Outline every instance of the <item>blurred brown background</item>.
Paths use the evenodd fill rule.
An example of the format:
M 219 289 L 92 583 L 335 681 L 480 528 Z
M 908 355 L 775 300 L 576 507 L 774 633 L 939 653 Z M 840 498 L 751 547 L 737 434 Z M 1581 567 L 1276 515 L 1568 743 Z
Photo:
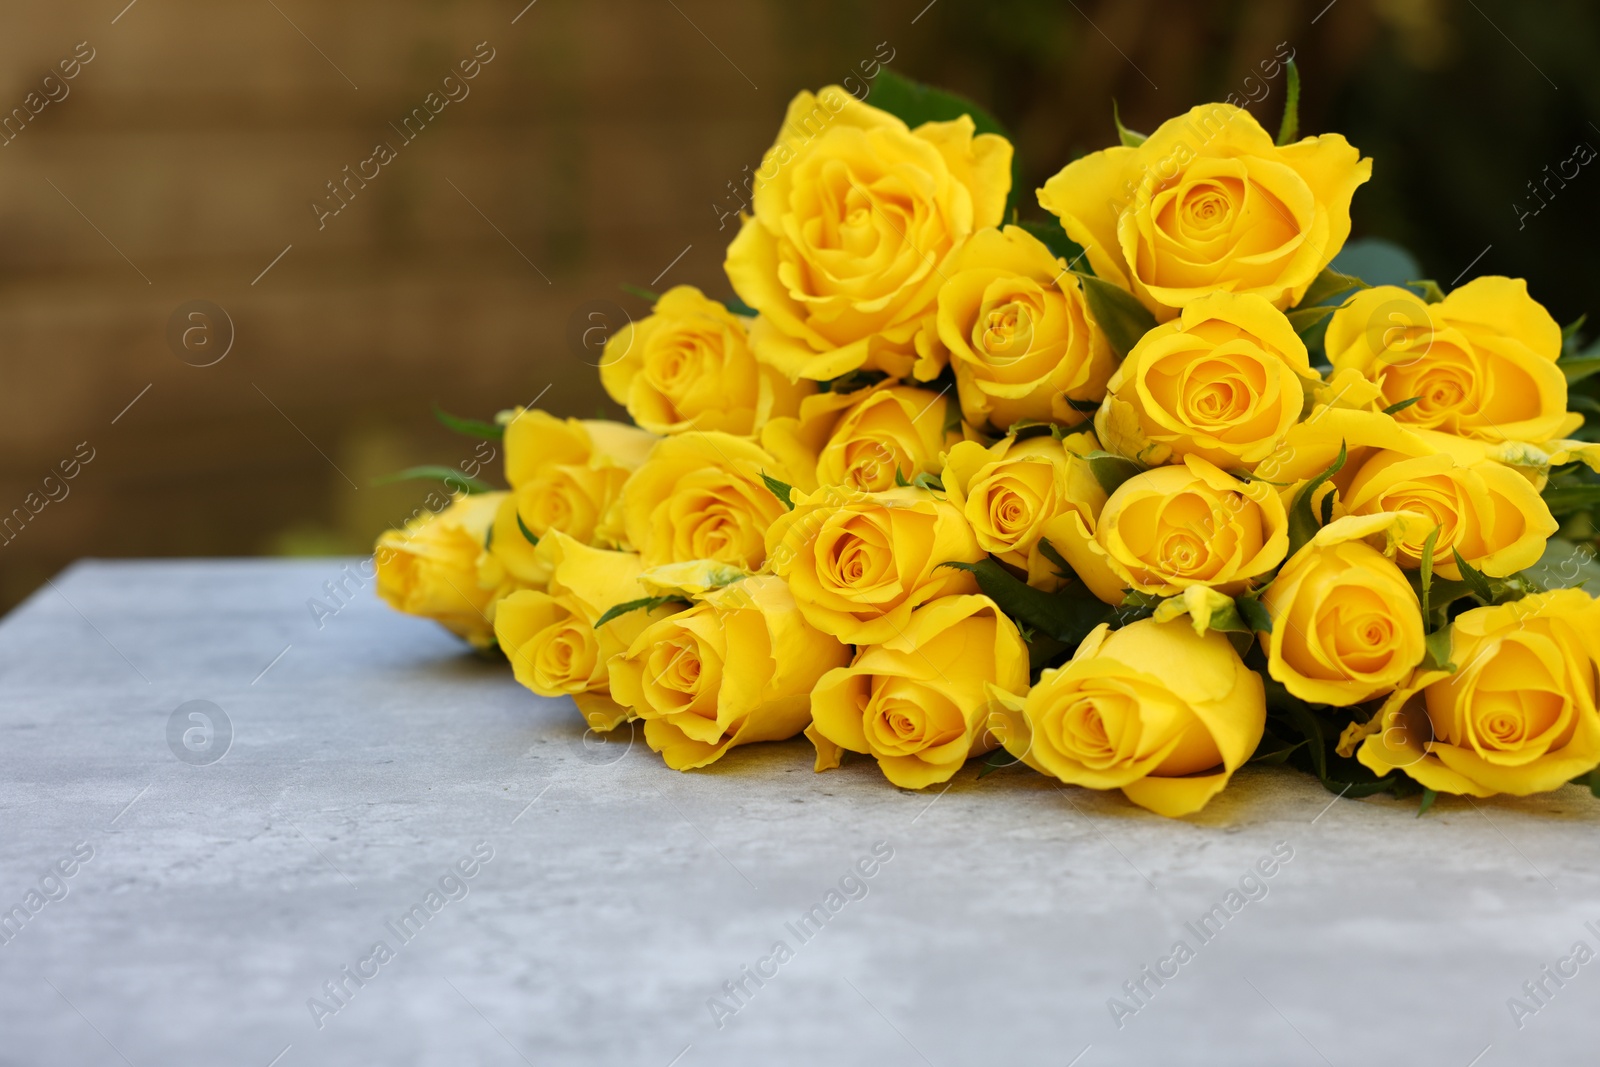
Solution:
M 1534 215 L 1528 186 L 1600 134 L 1600 12 L 1580 0 L 1361 0 L 1206 3 L 1183 0 L 918 0 L 867 4 L 845 0 L 413 0 L 98 0 L 92 3 L 0 3 L 0 109 L 23 108 L 0 137 L 0 513 L 44 499 L 44 478 L 86 441 L 95 458 L 0 547 L 0 608 L 11 605 L 76 556 L 358 552 L 421 501 L 426 485 L 372 486 L 375 476 L 415 462 L 458 463 L 474 446 L 431 423 L 430 403 L 477 417 L 531 398 L 562 414 L 610 412 L 593 370 L 567 342 L 568 321 L 597 299 L 645 310 L 618 286 L 694 283 L 725 296 L 717 210 L 743 166 L 757 164 L 795 90 L 839 81 L 887 43 L 900 73 L 962 92 L 988 106 L 1014 133 L 1030 188 L 1074 156 L 1112 143 L 1111 100 L 1131 127 L 1146 129 L 1200 101 L 1262 91 L 1244 79 L 1288 41 L 1304 73 L 1303 132 L 1338 130 L 1377 161 L 1373 181 L 1356 195 L 1356 233 L 1400 240 L 1445 285 L 1483 252 L 1473 272 L 1523 275 L 1562 322 L 1599 307 L 1599 176 L 1585 169 Z M 320 230 L 311 204 L 382 140 L 402 145 L 394 129 L 482 41 L 494 52 L 463 98 L 449 104 Z M 180 361 L 166 335 L 174 310 L 196 298 L 222 306 L 237 333 L 227 357 L 207 368 Z M 1283 103 L 1280 77 L 1254 110 L 1274 129 Z M 60 63 L 93 53 L 68 82 Z

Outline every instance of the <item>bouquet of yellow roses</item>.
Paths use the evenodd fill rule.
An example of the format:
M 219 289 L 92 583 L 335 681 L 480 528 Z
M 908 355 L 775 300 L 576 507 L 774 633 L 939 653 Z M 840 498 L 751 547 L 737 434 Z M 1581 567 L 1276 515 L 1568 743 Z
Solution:
M 734 302 L 679 285 L 606 343 L 600 379 L 634 426 L 519 408 L 455 427 L 504 441 L 506 491 L 453 475 L 454 502 L 378 539 L 379 592 L 397 609 L 434 618 L 476 645 L 503 649 L 518 682 L 544 697 L 570 695 L 591 730 L 640 723 L 647 743 L 674 769 L 703 768 L 740 744 L 807 736 L 820 772 L 862 753 L 897 787 L 935 786 L 987 753 L 983 771 L 1014 762 L 1173 817 L 1198 811 L 1249 760 L 1294 764 L 1339 793 L 1525 795 L 1584 779 L 1600 796 L 1600 604 L 1580 586 L 1592 576 L 1600 455 L 1567 388 L 1600 369 L 1515 278 L 1479 277 L 1445 294 L 1433 281 L 1368 277 L 1331 266 L 1350 236 L 1350 201 L 1372 167 L 1340 134 L 1296 138 L 1298 76 L 1290 67 L 1290 102 L 1276 138 L 1237 106 L 1201 105 L 1145 136 L 1116 125 L 1120 144 L 1073 161 L 1037 190 L 1038 219 L 1024 219 L 1010 143 L 980 107 L 885 72 L 853 94 L 837 86 L 798 94 L 750 186 L 750 205 L 724 263 Z

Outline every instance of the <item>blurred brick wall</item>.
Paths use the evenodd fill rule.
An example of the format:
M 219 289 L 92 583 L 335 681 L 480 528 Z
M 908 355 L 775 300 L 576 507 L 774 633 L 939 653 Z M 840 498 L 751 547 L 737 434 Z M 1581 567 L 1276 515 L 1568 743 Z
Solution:
M 429 403 L 478 416 L 534 395 L 561 412 L 593 414 L 604 399 L 593 370 L 568 352 L 562 335 L 572 309 L 595 296 L 630 302 L 618 283 L 647 284 L 691 244 L 659 285 L 695 280 L 723 293 L 712 195 L 766 139 L 784 98 L 776 84 L 758 95 L 671 3 L 539 0 L 512 26 L 520 2 L 361 2 L 142 0 L 120 16 L 118 3 L 11 6 L 0 41 L 0 108 L 18 104 L 82 40 L 96 56 L 0 154 L 0 514 L 20 505 L 82 440 L 96 457 L 0 551 L 0 603 L 9 604 L 76 555 L 166 555 L 357 549 L 421 500 L 422 486 L 371 487 L 372 477 L 410 463 L 469 455 L 470 444 L 429 427 Z M 683 0 L 679 6 L 745 67 L 769 72 L 776 37 L 769 9 L 728 0 Z M 222 305 L 237 330 L 232 352 L 212 367 L 186 366 L 167 345 L 168 316 L 196 297 Z M 409 145 L 392 129 L 485 40 L 496 55 Z M 321 230 L 310 203 L 384 139 L 399 155 Z
M 768 143 L 794 90 L 838 81 L 887 42 L 902 73 L 967 92 L 1014 129 L 1030 188 L 1075 155 L 1110 143 L 1110 100 L 1139 129 L 1231 90 L 1284 40 L 1293 41 L 1306 75 L 1303 130 L 1344 129 L 1361 148 L 1381 153 L 1375 182 L 1357 197 L 1356 229 L 1407 239 L 1442 280 L 1494 239 L 1481 269 L 1527 274 L 1571 316 L 1586 305 L 1597 270 L 1573 238 L 1595 226 L 1591 191 L 1575 191 L 1533 235 L 1483 236 L 1510 223 L 1509 200 L 1600 111 L 1592 4 L 1555 0 L 1550 11 L 1494 0 L 1473 7 L 1430 0 L 1080 0 L 536 0 L 154 0 L 41 3 L 0 0 L 0 116 L 21 105 L 84 40 L 96 56 L 0 153 L 0 519 L 43 489 L 43 479 L 86 440 L 96 457 L 0 551 L 0 609 L 77 556 L 358 551 L 423 499 L 423 485 L 372 487 L 373 477 L 415 462 L 461 460 L 473 445 L 430 424 L 429 404 L 477 417 L 544 392 L 541 405 L 568 415 L 610 410 L 593 372 L 564 339 L 570 316 L 597 298 L 644 310 L 618 286 L 693 283 L 727 296 L 715 204 Z M 310 203 L 381 140 L 484 40 L 496 54 L 469 86 L 320 231 Z M 223 306 L 237 330 L 233 350 L 213 367 L 188 366 L 168 347 L 168 317 L 196 298 Z M 1275 125 L 1282 103 L 1276 88 L 1256 110 Z M 1487 16 L 1541 62 L 1537 73 Z

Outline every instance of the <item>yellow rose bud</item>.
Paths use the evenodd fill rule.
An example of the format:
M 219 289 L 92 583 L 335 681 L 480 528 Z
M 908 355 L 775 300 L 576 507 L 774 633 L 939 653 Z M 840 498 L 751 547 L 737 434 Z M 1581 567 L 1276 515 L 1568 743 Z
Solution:
M 976 562 L 985 556 L 961 511 L 928 490 L 908 487 L 870 494 L 826 486 L 811 494 L 794 493 L 795 507 L 775 521 L 767 533 L 767 552 L 773 572 L 786 579 L 802 613 L 814 627 L 843 641 L 860 645 L 886 642 L 905 631 L 913 610 L 940 596 L 978 592 L 971 573 L 940 565 L 949 561 Z
M 631 426 L 607 420 L 559 419 L 541 410 L 517 408 L 511 412 L 504 429 L 505 473 L 508 484 L 515 488 L 540 478 L 551 467 L 581 465 L 635 469 L 643 462 L 658 439 L 655 435 Z
M 548 578 L 548 570 L 533 551 L 540 538 L 553 531 L 565 534 L 582 543 L 615 547 L 623 544 L 623 532 L 618 508 L 624 484 L 659 439 L 639 429 L 603 420 L 561 420 L 537 409 L 517 409 L 505 428 L 506 478 L 513 488 L 496 513 L 490 549 L 497 564 L 517 581 L 542 585 Z
M 1237 615 L 1235 600 L 1203 585 L 1189 585 L 1180 594 L 1161 601 L 1154 610 L 1151 617 L 1158 623 L 1164 623 L 1187 616 L 1191 625 L 1197 634 L 1203 636 L 1210 627 L 1215 616 L 1220 612 L 1232 612 Z
M 793 383 L 775 368 L 756 360 L 750 349 L 745 322 L 692 286 L 677 286 L 661 295 L 649 317 L 624 327 L 608 341 L 600 368 L 601 382 L 614 401 L 625 406 L 635 422 L 649 432 L 665 435 L 693 430 L 716 430 L 738 435 L 754 435 L 771 417 L 796 414 L 801 397 L 816 390 L 812 383 Z
M 1256 467 L 1258 476 L 1285 484 L 1286 500 L 1291 499 L 1299 484 L 1319 475 L 1333 463 L 1342 444 L 1347 454 L 1345 465 L 1330 479 L 1336 494 L 1334 515 L 1373 515 L 1404 512 L 1415 520 L 1374 535 L 1370 543 L 1391 555 L 1406 569 L 1418 569 L 1427 538 L 1438 528 L 1433 557 L 1434 572 L 1453 581 L 1461 578 L 1453 553 L 1459 551 L 1472 567 L 1499 578 L 1534 565 L 1558 526 L 1534 485 L 1513 468 L 1488 458 L 1482 443 L 1404 427 L 1391 414 L 1336 408 L 1318 408 L 1307 420 L 1291 429 L 1282 448 Z
M 822 393 L 806 398 L 797 418 L 774 419 L 762 434 L 762 444 L 796 477 L 795 487 L 810 492 L 822 485 L 837 485 L 867 491 L 887 490 L 922 473 L 937 473 L 942 451 L 962 435 L 944 430 L 951 402 L 937 392 L 887 383 L 846 394 Z
M 953 446 L 946 455 L 942 478 L 949 502 L 963 511 L 982 549 L 1010 566 L 1027 573 L 1029 584 L 1051 592 L 1065 583 L 1040 543 L 1047 540 L 1094 592 L 1121 603 L 1124 582 L 1086 548 L 1107 496 L 1083 456 L 1099 449 L 1093 435 L 1081 432 L 1059 440 L 1047 435 L 1021 441 L 1009 436 L 987 448 L 977 442 L 963 441 Z
M 1152 467 L 1192 453 L 1224 469 L 1249 468 L 1271 453 L 1300 418 L 1305 406 L 1304 386 L 1318 381 L 1304 345 L 1285 316 L 1260 297 L 1219 292 L 1188 303 L 1179 318 L 1151 330 L 1134 347 L 1109 381 L 1109 394 L 1096 417 L 1097 434 L 1107 448 Z
M 377 594 L 392 607 L 404 613 L 430 618 L 479 648 L 493 644 L 492 606 L 496 597 L 495 588 L 479 586 L 478 563 L 491 522 L 506 493 L 498 492 L 459 497 L 444 510 L 416 517 L 401 530 L 389 530 L 379 536 L 374 554 Z
M 1019 697 L 1028 690 L 1028 651 L 1015 625 L 984 595 L 940 597 L 912 613 L 904 631 L 883 642 L 862 647 L 851 664 L 830 671 L 817 684 L 811 697 L 812 729 L 808 731 L 818 749 L 818 770 L 837 765 L 838 748 L 872 755 L 889 781 L 902 788 L 917 789 L 949 780 L 968 758 L 995 747 L 988 729 L 991 687 Z
M 786 471 L 770 454 L 748 440 L 717 432 L 691 432 L 663 439 L 628 481 L 622 497 L 622 514 L 629 541 L 639 550 L 647 567 L 692 560 L 710 560 L 754 572 L 765 563 L 767 528 L 787 509 L 763 481 L 763 472 L 783 482 Z
M 1354 369 L 1381 387 L 1385 406 L 1416 400 L 1394 415 L 1402 424 L 1495 441 L 1544 441 L 1565 436 L 1582 423 L 1582 416 L 1567 413 L 1567 381 L 1556 363 L 1562 347 L 1561 330 L 1546 310 L 1529 296 L 1524 280 L 1493 276 L 1478 278 L 1455 290 L 1440 303 L 1428 304 L 1407 289 L 1387 285 L 1363 291 L 1330 318 L 1324 344 L 1335 370 Z
M 1108 341 L 1091 317 L 1079 282 L 1042 242 L 1018 226 L 978 231 L 966 245 L 953 273 L 937 294 L 939 337 L 949 349 L 964 418 L 976 427 L 990 425 L 1002 430 L 1021 420 L 1033 420 L 1075 424 L 1085 418 L 1069 401 L 1099 403 L 1115 361 Z
M 1579 589 L 1562 589 L 1494 607 L 1472 608 L 1453 619 L 1451 658 L 1457 671 L 1419 671 L 1388 699 L 1357 754 L 1361 762 L 1380 776 L 1398 768 L 1430 790 L 1483 797 L 1502 792 L 1520 796 L 1553 790 L 1600 765 L 1600 714 L 1596 705 L 1596 670 L 1600 663 L 1600 604 Z
M 847 647 L 814 629 L 800 615 L 784 581 L 769 575 L 753 577 L 709 592 L 694 607 L 644 628 L 610 667 L 612 692 L 644 721 L 645 740 L 673 769 L 688 770 L 714 763 L 731 747 L 756 741 L 779 740 L 798 735 L 810 720 L 810 693 L 821 677 L 850 659 Z
M 1423 618 L 1416 594 L 1397 565 L 1361 540 L 1391 523 L 1392 516 L 1355 516 L 1332 521 L 1286 563 L 1260 600 L 1272 619 L 1272 632 L 1261 637 L 1269 658 L 1269 675 L 1302 700 L 1338 706 L 1357 704 L 1393 690 L 1421 661 L 1425 652 Z
M 830 379 L 857 369 L 881 369 L 893 377 L 936 378 L 945 358 L 934 319 L 935 299 L 956 254 L 972 232 L 1000 224 L 1009 189 L 1012 146 L 1002 136 L 978 134 L 970 117 L 922 124 L 912 131 L 898 117 L 862 103 L 835 85 L 816 93 L 801 92 L 792 101 L 777 140 L 753 176 L 752 211 L 726 253 L 725 272 L 741 300 L 762 313 L 751 338 L 757 353 L 793 378 Z
M 747 577 L 747 572 L 742 568 L 711 560 L 698 559 L 665 564 L 643 571 L 638 578 L 649 596 L 676 595 L 688 600 L 698 598 L 714 589 L 728 585 Z
M 938 472 L 942 450 L 961 438 L 959 433 L 947 433 L 945 428 L 950 402 L 931 390 L 895 387 L 873 392 L 844 412 L 817 459 L 816 472 L 818 485 L 839 485 L 870 492 L 894 489 L 900 479 L 908 481 L 917 474 Z
M 990 725 L 1010 753 L 1043 773 L 1067 783 L 1100 790 L 1121 789 L 1128 800 L 1159 814 L 1174 817 L 1195 813 L 1225 787 L 1233 772 L 1250 758 L 1263 734 L 1266 715 L 1264 685 L 1220 632 L 1198 633 L 1183 620 L 1161 623 L 1146 618 L 1112 632 L 1103 623 L 1088 636 L 1067 665 L 1045 671 L 1023 701 L 995 692 L 997 708 Z
M 1256 579 L 1282 563 L 1288 547 L 1288 522 L 1284 503 L 1273 487 L 1263 482 L 1239 480 L 1193 454 L 1180 465 L 1160 467 L 1133 476 L 1116 489 L 1101 511 L 1095 530 L 1094 548 L 1105 555 L 1108 566 L 1131 588 L 1147 593 L 1171 597 L 1194 585 L 1206 585 L 1229 597 L 1248 590 Z
M 611 607 L 647 596 L 637 578 L 643 566 L 636 554 L 589 548 L 557 532 L 542 540 L 538 550 L 551 574 L 548 591 L 526 590 L 513 593 L 498 605 L 493 632 L 510 660 L 517 681 L 542 697 L 571 695 L 592 730 L 609 731 L 629 717 L 626 704 L 620 704 L 610 696 L 608 665 L 654 620 L 670 615 L 677 608 L 668 605 L 648 613 L 642 610 L 622 614 L 597 629 L 594 623 Z
M 1247 111 L 1228 105 L 1207 103 L 1163 124 L 1138 147 L 1115 147 L 1091 154 L 1068 165 L 1039 190 L 1040 205 L 1060 218 L 1068 235 L 1085 249 L 1095 274 L 1133 292 L 1162 322 L 1197 299 L 1218 291 L 1258 295 L 1281 310 L 1297 304 L 1317 275 L 1340 251 L 1350 232 L 1350 203 L 1356 188 L 1370 178 L 1371 166 L 1340 134 L 1323 134 L 1280 147 Z

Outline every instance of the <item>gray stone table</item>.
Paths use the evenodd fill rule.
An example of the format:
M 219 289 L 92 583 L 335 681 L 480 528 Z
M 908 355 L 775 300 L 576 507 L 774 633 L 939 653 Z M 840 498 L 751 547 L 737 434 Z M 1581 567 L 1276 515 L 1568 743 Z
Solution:
M 1419 820 L 1413 802 L 1339 800 L 1290 770 L 1249 769 L 1198 818 L 1168 822 L 1112 796 L 1059 787 L 1018 767 L 979 780 L 969 766 L 945 792 L 899 792 L 864 761 L 817 777 L 805 741 L 738 749 L 709 773 L 672 773 L 642 743 L 595 745 L 568 702 L 537 699 L 427 623 L 388 612 L 365 587 L 319 627 L 307 605 L 351 561 L 83 563 L 58 577 L 0 624 L 0 908 L 0 1064 L 439 1065 L 972 1064 L 1480 1065 L 1593 1063 L 1600 1040 L 1600 965 L 1573 948 L 1600 949 L 1600 804 L 1575 787 L 1537 801 L 1444 800 Z

